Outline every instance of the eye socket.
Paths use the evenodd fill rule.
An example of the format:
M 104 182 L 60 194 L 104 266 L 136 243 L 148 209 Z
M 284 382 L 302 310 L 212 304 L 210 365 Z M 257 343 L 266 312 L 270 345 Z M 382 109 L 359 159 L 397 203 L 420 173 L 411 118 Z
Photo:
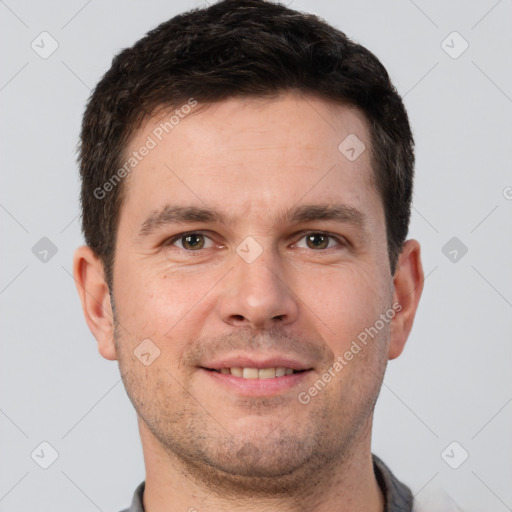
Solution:
M 188 251 L 194 252 L 203 249 L 209 248 L 213 246 L 213 242 L 210 238 L 205 235 L 201 233 L 195 232 L 189 233 L 183 233 L 173 238 L 166 243 L 166 245 L 174 245 L 178 244 L 178 248 Z M 210 245 L 207 243 L 210 242 Z
M 305 241 L 305 245 L 301 245 L 297 244 L 297 247 L 310 249 L 318 251 L 319 250 L 323 250 L 331 248 L 334 246 L 342 246 L 346 245 L 342 240 L 334 236 L 327 233 L 321 232 L 309 232 L 300 239 Z M 331 241 L 336 241 L 335 245 L 331 244 Z

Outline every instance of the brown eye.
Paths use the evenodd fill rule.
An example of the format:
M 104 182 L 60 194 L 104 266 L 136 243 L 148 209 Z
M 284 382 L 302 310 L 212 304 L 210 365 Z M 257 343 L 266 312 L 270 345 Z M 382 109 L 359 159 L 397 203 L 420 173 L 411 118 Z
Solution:
M 204 235 L 196 233 L 188 234 L 181 237 L 180 240 L 182 247 L 187 250 L 195 250 L 202 249 L 205 244 L 205 239 Z
M 330 237 L 321 233 L 314 233 L 306 236 L 306 242 L 308 247 L 312 249 L 326 249 L 329 245 L 329 239 Z
M 176 235 L 164 242 L 165 246 L 169 247 L 173 246 L 186 253 L 190 253 L 195 252 L 202 253 L 202 250 L 207 250 L 215 247 L 215 243 L 212 238 L 201 232 L 185 232 Z

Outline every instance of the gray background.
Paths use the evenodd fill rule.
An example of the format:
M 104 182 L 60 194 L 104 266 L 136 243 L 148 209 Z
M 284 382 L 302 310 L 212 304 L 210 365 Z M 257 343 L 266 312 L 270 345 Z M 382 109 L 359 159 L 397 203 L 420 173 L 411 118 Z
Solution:
M 447 1 L 391 0 L 381 2 L 356 0 L 332 1 L 293 0 L 291 7 L 318 14 L 373 51 L 383 61 L 407 106 L 417 145 L 417 179 L 410 236 L 422 242 L 426 283 L 414 328 L 403 356 L 390 363 L 376 411 L 373 449 L 423 502 L 442 492 L 466 511 L 512 511 L 512 340 L 512 175 L 511 171 L 512 59 L 512 0 Z M 0 385 L 0 422 L 1 436 L 0 511 L 117 511 L 130 502 L 133 489 L 145 476 L 134 411 L 124 391 L 116 364 L 102 359 L 84 321 L 71 273 L 73 249 L 82 243 L 78 214 L 78 179 L 75 150 L 85 101 L 117 52 L 137 40 L 151 28 L 179 12 L 206 3 L 198 1 L 42 1 L 0 0 L 2 63 L 0 81 L 1 131 L 1 166 L 0 211 L 2 247 L 0 273 L 1 330 Z M 43 59 L 39 53 L 51 50 L 52 39 L 42 33 L 46 30 L 59 45 L 53 54 Z M 46 470 L 39 466 L 52 463 L 52 450 L 43 441 L 58 451 L 58 459 Z

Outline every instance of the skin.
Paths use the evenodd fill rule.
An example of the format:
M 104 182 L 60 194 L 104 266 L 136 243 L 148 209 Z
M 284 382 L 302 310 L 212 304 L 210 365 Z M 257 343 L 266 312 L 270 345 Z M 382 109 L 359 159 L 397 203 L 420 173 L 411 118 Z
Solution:
M 144 505 L 147 512 L 190 510 L 207 511 L 383 511 L 384 501 L 374 475 L 370 451 L 373 412 L 388 360 L 399 356 L 409 335 L 422 290 L 423 274 L 418 241 L 405 242 L 395 274 L 390 273 L 383 206 L 372 179 L 369 134 L 364 116 L 352 107 L 337 105 L 315 97 L 286 93 L 272 99 L 231 99 L 197 109 L 181 121 L 130 173 L 120 214 L 112 294 L 115 302 L 115 321 L 101 262 L 88 247 L 80 247 L 75 253 L 74 272 L 87 323 L 98 342 L 99 352 L 107 359 L 118 361 L 125 386 L 137 412 L 147 474 Z M 251 397 L 200 369 L 209 361 L 235 354 L 262 356 L 284 354 L 310 367 L 290 389 Z M 401 309 L 306 405 L 298 401 L 298 394 L 311 388 L 365 329 L 375 325 L 380 315 L 393 310 L 393 303 Z M 143 236 L 138 235 L 148 216 L 168 205 L 216 209 L 231 220 L 164 224 Z M 296 207 L 315 204 L 341 204 L 361 212 L 365 224 L 318 219 L 295 223 L 281 216 Z M 368 148 L 352 163 L 337 148 L 348 134 L 355 134 Z M 160 356 L 146 367 L 133 353 L 144 338 L 159 348 Z M 132 138 L 129 151 L 141 147 L 160 121 L 156 117 L 148 119 Z M 249 264 L 235 250 L 250 235 L 263 251 Z M 205 235 L 193 238 L 198 245 L 191 247 L 179 235 L 183 233 Z

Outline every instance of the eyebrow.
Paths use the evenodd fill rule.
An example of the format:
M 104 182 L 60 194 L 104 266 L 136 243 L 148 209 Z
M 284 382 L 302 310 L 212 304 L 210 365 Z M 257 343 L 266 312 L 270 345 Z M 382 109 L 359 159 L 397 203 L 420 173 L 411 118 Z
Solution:
M 175 206 L 167 205 L 161 209 L 153 211 L 143 223 L 139 232 L 139 237 L 144 237 L 151 234 L 164 226 L 175 224 L 212 223 L 231 225 L 235 223 L 233 218 L 227 217 L 217 210 L 209 208 L 204 208 L 193 206 Z M 366 232 L 366 214 L 350 206 L 342 204 L 312 204 L 310 205 L 303 205 L 293 209 L 285 211 L 277 216 L 274 223 L 286 222 L 294 224 L 311 222 L 321 220 L 353 225 Z

